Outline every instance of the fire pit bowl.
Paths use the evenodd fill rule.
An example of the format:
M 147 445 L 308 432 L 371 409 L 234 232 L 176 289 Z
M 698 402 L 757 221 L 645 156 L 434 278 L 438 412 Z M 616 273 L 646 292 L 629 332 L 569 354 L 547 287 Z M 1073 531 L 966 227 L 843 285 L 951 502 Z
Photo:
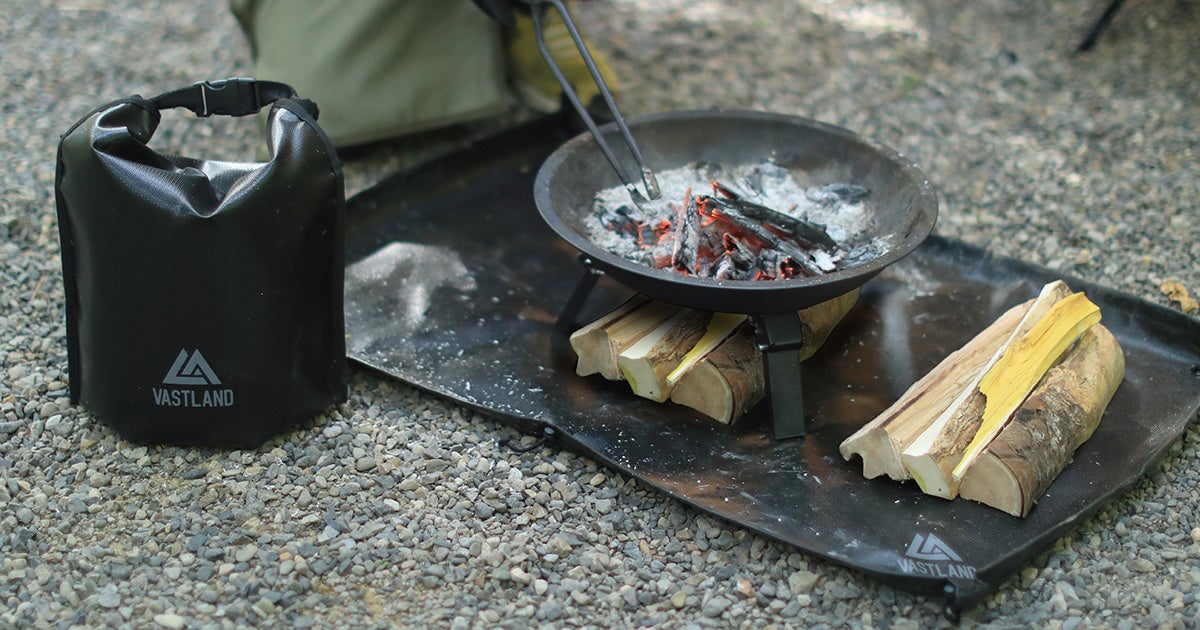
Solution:
M 698 162 L 708 162 L 727 167 L 771 161 L 787 168 L 798 184 L 808 187 L 840 182 L 867 187 L 872 227 L 867 237 L 881 239 L 879 254 L 855 265 L 820 276 L 762 281 L 744 280 L 713 280 L 646 266 L 606 251 L 590 239 L 584 220 L 592 211 L 596 192 L 621 184 L 590 134 L 583 134 L 562 145 L 544 163 L 535 180 L 534 195 L 539 212 L 550 227 L 584 256 L 585 264 L 608 275 L 625 286 L 656 299 L 687 307 L 737 313 L 775 313 L 792 312 L 833 298 L 854 289 L 914 250 L 930 233 L 937 217 L 937 195 L 923 173 L 895 152 L 843 128 L 799 117 L 752 111 L 705 110 L 668 112 L 631 119 L 627 122 L 648 164 L 659 172 Z M 610 124 L 601 129 L 612 146 L 623 146 L 616 126 Z M 682 196 L 683 191 L 663 190 L 665 197 Z M 630 157 L 627 170 L 639 172 Z

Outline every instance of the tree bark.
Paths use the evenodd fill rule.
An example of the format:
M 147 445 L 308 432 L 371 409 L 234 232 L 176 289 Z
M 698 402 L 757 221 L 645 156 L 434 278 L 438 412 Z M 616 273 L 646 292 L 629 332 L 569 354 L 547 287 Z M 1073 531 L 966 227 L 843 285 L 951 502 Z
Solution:
M 1009 310 L 961 348 L 951 353 L 932 370 L 914 384 L 893 404 L 841 443 L 839 450 L 844 459 L 849 460 L 856 455 L 862 459 L 864 477 L 872 478 L 885 474 L 893 480 L 906 480 L 912 478 L 901 459 L 901 453 L 938 418 L 977 377 L 987 363 L 1005 342 L 1035 302 L 1030 300 Z
M 1003 429 L 966 470 L 958 492 L 965 498 L 980 502 L 1020 517 L 1026 516 L 1036 501 L 1071 460 L 1076 449 L 1093 434 L 1107 406 L 1124 376 L 1124 355 L 1114 335 L 1098 323 L 1088 330 L 1064 360 L 1050 371 Z
M 966 387 L 961 389 L 951 404 L 937 415 L 933 422 L 902 451 L 901 460 L 909 474 L 926 494 L 949 499 L 957 495 L 958 481 L 953 472 L 982 425 L 988 402 L 984 393 L 980 391 L 980 383 L 1010 348 L 1016 344 L 1046 316 L 1054 306 L 1072 293 L 1065 283 L 1057 281 L 1045 286 L 1028 310 Z

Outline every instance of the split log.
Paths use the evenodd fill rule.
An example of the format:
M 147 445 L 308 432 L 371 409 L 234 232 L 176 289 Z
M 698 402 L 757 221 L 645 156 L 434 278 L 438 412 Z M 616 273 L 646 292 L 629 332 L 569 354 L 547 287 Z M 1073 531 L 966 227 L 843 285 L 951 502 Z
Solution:
M 582 328 L 571 336 L 571 343 L 578 356 L 577 373 L 584 376 L 599 373 L 610 380 L 627 380 L 635 394 L 661 402 L 668 399 L 693 408 L 722 422 L 732 423 L 766 394 L 762 358 L 747 317 L 739 314 L 715 313 L 680 308 L 637 296 L 603 317 Z M 798 312 L 802 333 L 800 360 L 808 359 L 818 350 L 856 302 L 859 293 L 857 289 L 839 297 Z
M 1092 435 L 1124 375 L 1124 356 L 1116 338 L 1105 328 L 1098 324 L 1090 328 L 1062 363 L 1051 369 L 1031 395 L 963 475 L 959 491 L 961 496 L 1021 517 L 1026 516 L 1036 501 L 1071 460 L 1076 449 Z
M 1089 328 L 1099 323 L 1101 316 L 1099 308 L 1083 294 L 1073 294 L 1054 305 L 1049 313 L 1026 335 L 1009 348 L 993 368 L 989 370 L 980 383 L 979 390 L 986 396 L 980 427 L 966 448 L 961 459 L 953 470 L 953 482 L 957 485 L 966 471 L 1004 426 L 1050 369 L 1060 361 Z
M 672 402 L 692 408 L 724 424 L 732 424 L 762 398 L 765 393 L 762 355 L 754 342 L 749 322 L 744 322 L 714 349 L 681 375 L 672 391 L 670 398 Z
M 901 454 L 968 386 L 972 385 L 999 348 L 1011 337 L 1013 331 L 1034 304 L 1033 299 L 1008 310 L 993 323 L 962 347 L 949 355 L 932 370 L 916 382 L 893 404 L 841 443 L 839 450 L 845 461 L 856 455 L 862 459 L 864 477 L 871 478 L 886 474 L 889 478 L 900 481 L 912 478 L 901 461 Z
M 622 376 L 616 358 L 621 352 L 677 313 L 681 308 L 640 295 L 635 296 L 604 316 L 579 329 L 570 336 L 570 342 L 578 357 L 577 374 L 583 376 L 599 373 L 608 380 L 620 380 Z
M 988 405 L 986 393 L 980 390 L 980 384 L 988 374 L 1003 358 L 1005 354 L 1037 326 L 1056 305 L 1072 293 L 1065 283 L 1058 281 L 1044 287 L 1029 309 L 998 349 L 967 386 L 957 392 L 957 397 L 901 452 L 901 460 L 909 474 L 926 494 L 950 499 L 956 496 L 958 483 L 952 471 L 961 463 L 964 454 L 983 424 Z
M 701 359 L 688 367 L 674 383 L 670 401 L 693 408 L 723 423 L 732 424 L 764 397 L 766 388 L 761 354 L 749 323 L 743 321 L 711 351 L 706 351 Z M 806 360 L 815 354 L 857 301 L 860 290 L 856 289 L 826 302 L 802 310 L 797 313 L 801 323 L 801 346 L 798 350 L 800 362 Z
M 711 312 L 685 308 L 680 310 L 673 316 L 618 354 L 617 359 L 622 375 L 636 395 L 660 402 L 666 401 L 670 394 L 670 387 L 667 382 L 667 377 L 682 361 L 687 354 L 704 336 L 713 317 Z

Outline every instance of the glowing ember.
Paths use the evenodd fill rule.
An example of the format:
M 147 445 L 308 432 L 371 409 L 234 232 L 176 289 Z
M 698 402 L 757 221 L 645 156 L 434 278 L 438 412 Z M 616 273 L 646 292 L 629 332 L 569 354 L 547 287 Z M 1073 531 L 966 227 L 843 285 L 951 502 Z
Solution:
M 695 164 L 659 173 L 660 185 L 664 191 L 685 190 L 677 199 L 661 199 L 639 207 L 632 204 L 623 186 L 598 192 L 587 224 L 591 240 L 608 251 L 632 261 L 685 274 L 720 280 L 767 280 L 814 276 L 857 264 L 874 257 L 878 245 L 868 238 L 872 227 L 864 200 L 870 192 L 858 186 L 838 182 L 815 188 L 799 187 L 785 168 L 770 162 L 727 171 L 710 164 Z

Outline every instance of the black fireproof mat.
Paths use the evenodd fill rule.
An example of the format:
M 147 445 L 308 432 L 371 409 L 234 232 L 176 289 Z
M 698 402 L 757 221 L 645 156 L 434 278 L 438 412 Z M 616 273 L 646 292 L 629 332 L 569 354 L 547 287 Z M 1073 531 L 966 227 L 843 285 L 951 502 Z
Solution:
M 1165 453 L 1200 408 L 1200 325 L 1177 313 L 1078 279 L 1065 279 L 1101 306 L 1104 324 L 1117 336 L 1126 354 L 1127 374 L 1098 429 L 1025 520 L 964 500 L 946 501 L 921 494 L 913 484 L 862 479 L 860 461 L 843 462 L 837 445 L 896 399 L 913 382 L 1011 306 L 1035 295 L 1042 285 L 1061 275 L 934 235 L 913 254 L 864 286 L 861 299 L 822 350 L 803 367 L 803 384 L 810 433 L 804 438 L 773 443 L 763 420 L 750 418 L 731 428 L 714 424 L 685 408 L 638 399 L 622 384 L 575 376 L 572 350 L 551 324 L 582 271 L 574 252 L 541 223 L 532 200 L 532 181 L 543 157 L 575 131 L 555 116 L 485 140 L 410 171 L 399 173 L 350 200 L 346 306 L 350 356 L 360 363 L 531 432 L 552 428 L 564 446 L 580 451 L 685 503 L 826 559 L 866 572 L 907 589 L 943 596 L 951 613 L 970 607 L 1115 494 L 1127 488 Z M 624 301 L 629 291 L 602 278 L 582 314 L 585 322 Z

